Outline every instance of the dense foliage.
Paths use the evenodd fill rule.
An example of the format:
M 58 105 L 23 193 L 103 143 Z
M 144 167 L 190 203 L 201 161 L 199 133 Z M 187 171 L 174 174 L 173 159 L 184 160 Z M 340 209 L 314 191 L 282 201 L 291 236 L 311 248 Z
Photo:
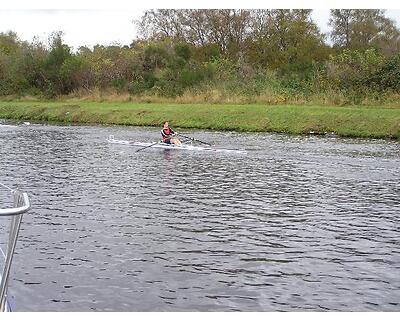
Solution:
M 183 96 L 200 97 L 205 101 L 224 101 L 241 96 L 243 101 L 261 101 L 269 103 L 315 101 L 340 104 L 372 102 L 383 102 L 395 100 L 400 91 L 400 33 L 393 21 L 387 18 L 383 10 L 331 10 L 330 25 L 333 31 L 328 35 L 323 35 L 311 18 L 311 10 L 148 10 L 137 23 L 141 35 L 129 46 L 97 46 L 93 48 L 81 47 L 76 53 L 64 43 L 61 32 L 51 34 L 47 45 L 36 40 L 29 43 L 20 40 L 15 32 L 0 33 L 0 96 L 23 96 L 28 95 L 50 98 L 66 95 L 84 95 L 97 90 L 104 92 L 109 91 L 136 96 L 179 97 Z

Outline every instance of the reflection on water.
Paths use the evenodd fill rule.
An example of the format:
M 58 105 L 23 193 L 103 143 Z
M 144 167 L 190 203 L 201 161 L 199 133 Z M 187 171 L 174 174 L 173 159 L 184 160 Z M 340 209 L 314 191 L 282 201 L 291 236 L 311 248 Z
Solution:
M 327 310 L 348 311 L 400 311 L 400 245 L 399 238 L 400 206 L 400 148 L 397 142 L 306 137 L 263 134 L 243 134 L 193 131 L 191 135 L 224 148 L 247 148 L 248 154 L 229 154 L 150 149 L 136 153 L 134 147 L 108 144 L 104 141 L 112 133 L 116 138 L 149 141 L 158 140 L 158 130 L 114 127 L 62 127 L 33 125 L 13 127 L 0 126 L 0 178 L 3 183 L 29 191 L 34 210 L 24 218 L 14 263 L 10 292 L 16 296 L 16 309 L 20 311 L 277 311 Z M 5 190 L 0 190 L 1 201 L 8 196 Z

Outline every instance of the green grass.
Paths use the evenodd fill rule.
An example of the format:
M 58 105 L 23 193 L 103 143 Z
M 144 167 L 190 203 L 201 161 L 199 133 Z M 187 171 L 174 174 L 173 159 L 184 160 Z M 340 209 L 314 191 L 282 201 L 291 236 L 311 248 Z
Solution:
M 277 132 L 295 134 L 303 134 L 312 131 L 318 133 L 333 132 L 340 136 L 351 137 L 392 138 L 400 139 L 400 108 L 370 107 L 363 106 L 341 107 L 314 106 L 302 105 L 278 105 L 270 106 L 257 104 L 253 105 L 161 104 L 152 104 L 100 102 L 0 102 L 0 118 L 4 118 L 20 120 L 43 121 L 71 123 L 112 124 L 146 126 L 155 126 L 160 127 L 165 120 L 170 121 L 173 127 L 256 132 Z

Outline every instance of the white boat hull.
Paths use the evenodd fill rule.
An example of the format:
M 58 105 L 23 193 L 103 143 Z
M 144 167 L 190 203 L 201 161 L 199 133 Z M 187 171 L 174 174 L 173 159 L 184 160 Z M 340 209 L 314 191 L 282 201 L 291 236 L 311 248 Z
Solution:
M 224 149 L 220 149 L 208 147 L 195 146 L 191 145 L 184 144 L 180 145 L 168 144 L 161 142 L 157 143 L 153 142 L 153 143 L 140 142 L 128 140 L 121 140 L 115 139 L 111 135 L 107 140 L 109 143 L 135 146 L 144 148 L 145 147 L 153 148 L 168 149 L 180 150 L 195 151 L 217 152 L 240 153 L 246 153 L 246 151 L 242 150 Z

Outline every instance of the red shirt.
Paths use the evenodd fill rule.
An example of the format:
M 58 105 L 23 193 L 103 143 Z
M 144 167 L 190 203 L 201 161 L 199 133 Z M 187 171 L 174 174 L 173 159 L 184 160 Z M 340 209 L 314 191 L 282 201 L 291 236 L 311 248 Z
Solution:
M 175 132 L 170 128 L 164 129 L 164 127 L 161 131 L 162 139 L 164 141 L 170 138 L 171 138 L 171 137 Z

